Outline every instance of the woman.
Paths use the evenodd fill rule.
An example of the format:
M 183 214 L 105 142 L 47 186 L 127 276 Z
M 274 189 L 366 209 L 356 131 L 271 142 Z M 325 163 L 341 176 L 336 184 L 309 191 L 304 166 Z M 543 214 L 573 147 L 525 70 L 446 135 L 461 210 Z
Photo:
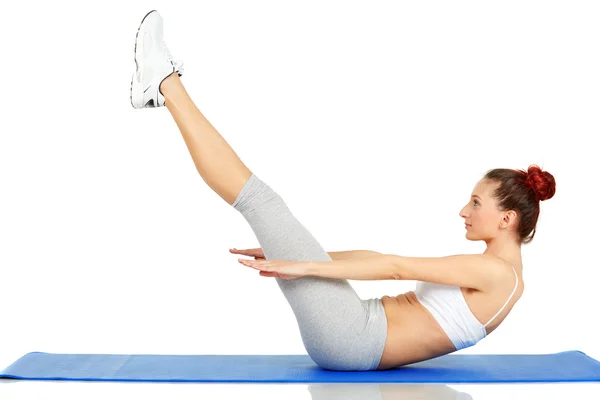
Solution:
M 238 260 L 242 265 L 259 270 L 260 275 L 275 279 L 294 312 L 306 350 L 313 361 L 323 368 L 342 371 L 384 370 L 444 355 L 473 345 L 497 328 L 524 292 L 520 244 L 531 242 L 539 213 L 539 201 L 551 198 L 556 190 L 553 176 L 534 165 L 525 170 L 491 169 L 475 187 L 470 200 L 459 214 L 465 219 L 467 240 L 485 240 L 488 249 L 482 254 L 465 254 L 442 257 L 407 257 L 370 251 L 326 252 L 314 237 L 293 215 L 281 197 L 269 186 L 250 171 L 229 145 L 197 108 L 181 82 L 183 63 L 174 61 L 163 40 L 162 19 L 155 9 L 143 18 L 136 36 L 135 52 L 136 70 L 132 78 L 130 98 L 133 108 L 166 107 L 176 122 L 201 177 L 220 197 L 240 212 L 253 229 L 261 248 L 229 251 L 255 258 Z M 393 297 L 360 299 L 347 280 L 401 279 L 418 281 L 416 290 Z

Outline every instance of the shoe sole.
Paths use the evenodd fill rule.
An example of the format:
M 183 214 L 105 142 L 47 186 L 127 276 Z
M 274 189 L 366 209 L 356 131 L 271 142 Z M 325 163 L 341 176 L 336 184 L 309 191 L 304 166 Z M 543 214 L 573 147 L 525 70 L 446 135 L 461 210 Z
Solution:
M 144 104 L 134 104 L 133 99 L 133 91 L 136 91 L 136 97 L 143 99 L 143 91 L 142 86 L 139 82 L 135 81 L 135 76 L 140 66 L 138 65 L 137 58 L 137 51 L 139 35 L 142 26 L 146 18 L 152 13 L 158 10 L 152 10 L 146 14 L 140 23 L 136 34 L 136 38 L 134 48 L 134 61 L 136 66 L 136 70 L 132 76 L 130 90 L 130 100 L 132 107 L 137 109 L 144 108 Z

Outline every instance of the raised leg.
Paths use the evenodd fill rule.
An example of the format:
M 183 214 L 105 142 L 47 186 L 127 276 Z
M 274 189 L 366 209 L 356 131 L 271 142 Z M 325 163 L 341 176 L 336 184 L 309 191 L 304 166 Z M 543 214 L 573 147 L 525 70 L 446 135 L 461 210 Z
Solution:
M 278 259 L 304 261 L 332 261 L 329 255 L 308 230 L 296 219 L 279 194 L 247 168 L 228 144 L 197 108 L 183 86 L 177 73 L 173 73 L 161 82 L 160 89 L 165 99 L 165 106 L 169 109 L 183 136 L 198 171 L 206 183 L 220 196 L 242 214 L 252 228 L 267 259 Z M 381 359 L 387 334 L 387 322 L 384 307 L 379 299 L 361 300 L 347 280 L 307 276 L 292 280 L 275 279 L 296 317 L 303 342 L 311 358 L 322 367 L 335 370 L 371 370 L 377 368 Z
M 179 128 L 197 169 L 203 179 L 223 200 L 232 205 L 246 182 L 252 173 L 250 169 L 245 165 L 227 142 L 218 132 L 200 111 L 190 97 L 177 73 L 173 73 L 160 83 L 160 90 L 165 98 L 165 104 Z
M 296 318 L 304 346 L 314 362 L 325 368 L 336 370 L 364 370 L 377 369 L 381 360 L 387 336 L 387 319 L 381 300 L 377 298 L 362 301 L 347 279 L 331 279 L 314 276 L 305 276 L 291 280 L 274 278 L 291 307 Z M 281 196 L 253 173 L 232 206 L 245 218 L 254 232 L 266 259 L 327 262 L 332 260 L 323 247 L 311 233 L 293 214 Z

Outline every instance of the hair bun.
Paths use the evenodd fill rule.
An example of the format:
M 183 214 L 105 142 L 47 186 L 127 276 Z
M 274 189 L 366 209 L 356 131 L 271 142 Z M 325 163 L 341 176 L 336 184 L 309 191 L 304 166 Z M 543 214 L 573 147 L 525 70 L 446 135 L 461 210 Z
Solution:
M 534 189 L 538 200 L 541 201 L 548 200 L 554 196 L 556 187 L 555 180 L 552 174 L 546 171 L 542 171 L 540 167 L 534 164 L 534 165 L 529 166 L 525 183 Z

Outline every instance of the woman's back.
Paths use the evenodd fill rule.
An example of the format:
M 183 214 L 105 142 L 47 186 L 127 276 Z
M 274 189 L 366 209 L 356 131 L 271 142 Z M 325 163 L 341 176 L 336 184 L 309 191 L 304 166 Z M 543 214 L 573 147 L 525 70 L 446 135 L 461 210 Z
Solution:
M 456 351 L 457 348 L 453 342 L 462 342 L 455 337 L 450 338 L 439 321 L 445 325 L 446 330 L 449 329 L 434 307 L 426 302 L 425 306 L 419 301 L 419 297 L 423 298 L 423 285 L 418 285 L 420 290 L 408 292 L 395 297 L 384 296 L 382 300 L 388 323 L 388 334 L 382 358 L 378 369 L 387 369 L 436 357 Z M 483 331 L 481 337 L 485 336 L 495 330 L 503 321 L 521 296 L 524 290 L 524 282 L 516 270 L 522 270 L 522 266 L 514 269 L 507 263 L 507 273 L 503 282 L 498 284 L 491 292 L 483 292 L 475 289 L 465 288 L 443 288 L 447 290 L 456 290 L 456 296 L 462 295 L 468 309 L 462 311 L 462 315 L 472 318 L 464 323 L 471 323 L 471 330 L 475 325 Z M 425 287 L 429 288 L 430 283 L 426 283 Z M 489 325 L 483 326 L 488 321 Z M 480 339 L 476 337 L 475 342 Z M 443 296 L 448 297 L 447 293 Z

